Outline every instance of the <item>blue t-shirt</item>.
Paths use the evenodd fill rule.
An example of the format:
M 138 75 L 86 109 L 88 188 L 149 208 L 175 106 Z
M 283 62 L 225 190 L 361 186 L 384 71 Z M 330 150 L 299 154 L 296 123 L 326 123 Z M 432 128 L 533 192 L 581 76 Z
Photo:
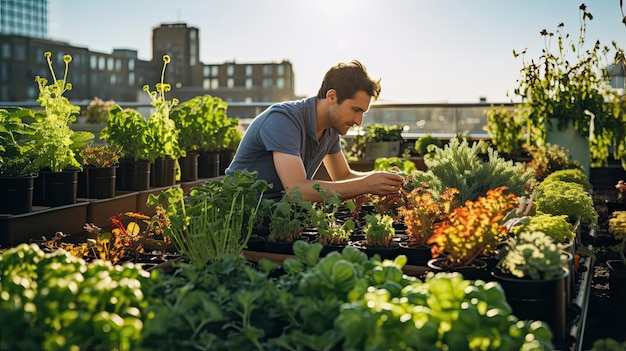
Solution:
M 316 135 L 316 96 L 300 100 L 274 104 L 253 119 L 246 131 L 230 165 L 226 170 L 227 175 L 233 174 L 235 170 L 259 171 L 258 178 L 273 184 L 273 188 L 266 193 L 267 197 L 279 196 L 284 189 L 274 166 L 272 152 L 276 151 L 292 155 L 299 156 L 302 160 L 306 171 L 307 179 L 312 179 L 326 155 L 341 152 L 340 135 L 333 129 L 326 129 L 318 142 Z

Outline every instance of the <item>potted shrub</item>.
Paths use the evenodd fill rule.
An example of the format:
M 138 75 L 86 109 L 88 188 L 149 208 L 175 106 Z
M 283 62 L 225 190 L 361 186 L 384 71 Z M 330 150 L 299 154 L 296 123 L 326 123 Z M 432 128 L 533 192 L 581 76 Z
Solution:
M 597 225 L 599 216 L 592 198 L 582 185 L 571 182 L 559 180 L 543 181 L 536 187 L 533 193 L 534 200 L 538 213 L 545 213 L 555 215 L 567 215 L 570 223 L 576 223 L 578 220 L 582 224 L 593 228 Z
M 363 134 L 359 133 L 353 138 L 351 147 L 352 153 L 358 158 L 363 158 L 366 160 L 374 160 L 379 157 L 397 157 L 400 153 L 400 143 L 402 140 L 402 133 L 405 127 L 398 125 L 388 125 L 376 123 L 365 126 Z
M 588 177 L 591 154 L 594 154 L 594 163 L 605 163 L 609 155 L 609 148 L 614 147 L 615 153 L 622 149 L 624 130 L 620 114 L 620 95 L 612 89 L 606 67 L 601 67 L 605 54 L 609 52 L 609 47 L 601 46 L 599 41 L 593 41 L 592 47 L 586 47 L 587 22 L 594 18 L 583 3 L 580 7 L 580 32 L 577 43 L 568 43 L 569 34 L 564 32 L 564 24 L 560 23 L 554 33 L 542 29 L 541 34 L 546 43 L 546 47 L 538 58 L 524 62 L 518 87 L 514 91 L 522 100 L 520 110 L 524 119 L 528 122 L 526 131 L 530 140 L 529 144 L 542 145 L 547 142 L 560 145 L 568 149 L 573 158 L 581 164 L 584 172 Z M 552 36 L 557 36 L 557 50 L 553 51 L 550 45 Z M 515 58 L 526 52 L 519 53 L 514 51 Z
M 445 220 L 436 224 L 433 235 L 427 240 L 427 244 L 431 244 L 433 259 L 428 262 L 428 266 L 433 270 L 454 271 L 460 271 L 468 279 L 486 279 L 486 270 L 487 263 L 480 257 L 494 255 L 497 249 L 508 235 L 508 231 L 503 221 L 508 211 L 515 208 L 518 200 L 515 194 L 507 192 L 505 187 L 500 187 L 488 191 L 486 196 L 480 196 L 474 201 L 467 201 L 461 206 L 455 208 Z
M 488 190 L 494 189 L 505 185 L 507 190 L 518 196 L 526 195 L 528 185 L 532 179 L 531 172 L 524 172 L 524 165 L 505 160 L 492 148 L 487 146 L 483 141 L 478 141 L 471 144 L 465 139 L 455 137 L 450 139 L 449 143 L 442 148 L 435 148 L 433 154 L 425 160 L 428 171 L 417 171 L 412 174 L 412 182 L 418 186 L 424 183 L 428 184 L 429 188 L 436 198 L 448 188 L 456 188 L 459 192 L 459 200 L 462 205 L 468 200 L 473 201 L 480 196 L 485 196 Z M 487 159 L 483 160 L 481 155 L 482 150 L 486 151 Z
M 122 157 L 120 163 L 117 185 L 118 190 L 146 190 L 151 186 L 157 187 L 174 185 L 176 180 L 177 166 L 177 159 L 185 155 L 185 151 L 179 147 L 179 132 L 174 121 L 169 118 L 170 109 L 178 104 L 178 99 L 166 100 L 165 93 L 171 91 L 171 86 L 163 82 L 165 70 L 171 58 L 167 55 L 163 55 L 164 64 L 160 83 L 156 83 L 156 91 L 150 91 L 149 85 L 142 88 L 149 96 L 154 110 L 146 120 L 137 110 L 123 109 L 118 105 L 114 106 L 109 112 L 107 124 L 100 133 L 101 140 L 106 140 L 109 144 L 122 150 Z
M 517 108 L 507 108 L 503 106 L 496 107 L 492 105 L 490 109 L 485 112 L 487 123 L 486 129 L 491 138 L 491 142 L 497 151 L 504 157 L 508 155 L 509 159 L 527 161 L 527 153 L 524 146 L 528 144 L 525 133 L 527 122 Z
M 77 194 L 77 182 L 78 172 L 83 169 L 80 160 L 80 151 L 93 142 L 94 134 L 86 131 L 74 131 L 70 127 L 76 120 L 80 107 L 73 105 L 63 94 L 67 91 L 72 89 L 72 84 L 67 82 L 67 74 L 72 57 L 64 54 L 65 71 L 62 79 L 57 79 L 53 69 L 50 52 L 44 52 L 53 81 L 48 86 L 48 80 L 37 75 L 36 79 L 40 92 L 37 101 L 41 106 L 43 110 L 36 111 L 30 124 L 34 132 L 31 136 L 32 142 L 29 156 L 41 171 L 35 182 L 35 193 L 33 203 L 46 206 L 57 206 L 76 203 Z
M 82 152 L 83 163 L 84 165 L 83 170 L 79 175 L 78 183 L 79 187 L 78 195 L 81 197 L 101 199 L 106 198 L 111 198 L 115 196 L 116 175 L 116 171 L 119 164 L 120 150 L 113 146 L 105 145 L 87 146 Z
M 549 143 L 539 146 L 532 145 L 527 147 L 527 150 L 532 159 L 525 164 L 527 170 L 531 171 L 535 179 L 540 182 L 548 175 L 558 170 L 573 169 L 583 169 L 579 162 L 570 158 L 569 151 L 562 146 Z
M 556 344 L 560 344 L 565 340 L 567 327 L 567 311 L 570 296 L 568 279 L 571 273 L 568 268 L 567 257 L 553 239 L 543 232 L 523 231 L 508 239 L 505 254 L 493 272 L 494 279 L 500 283 L 505 292 L 514 314 L 523 319 L 540 320 L 546 321 L 553 332 Z

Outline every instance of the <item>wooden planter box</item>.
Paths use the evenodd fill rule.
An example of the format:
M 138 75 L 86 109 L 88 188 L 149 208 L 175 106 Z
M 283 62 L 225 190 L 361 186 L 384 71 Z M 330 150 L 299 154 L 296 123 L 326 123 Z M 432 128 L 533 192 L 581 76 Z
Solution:
M 22 243 L 27 243 L 33 240 L 39 240 L 44 236 L 49 239 L 54 236 L 56 232 L 60 231 L 64 233 L 78 233 L 82 231 L 87 217 L 87 209 L 90 202 L 76 202 L 78 203 L 68 205 L 52 207 L 44 207 L 34 206 L 33 211 L 29 213 L 7 216 L 0 216 L 0 247 L 7 247 L 16 246 Z

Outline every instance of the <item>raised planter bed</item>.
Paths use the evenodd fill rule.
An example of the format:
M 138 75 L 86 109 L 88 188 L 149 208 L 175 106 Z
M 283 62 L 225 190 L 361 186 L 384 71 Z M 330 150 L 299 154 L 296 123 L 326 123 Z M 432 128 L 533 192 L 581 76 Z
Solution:
M 28 213 L 15 215 L 6 215 L 0 216 L 0 247 L 9 247 L 40 239 L 44 236 L 49 238 L 59 231 L 66 233 L 77 233 L 82 231 L 87 217 L 87 209 L 90 202 L 82 201 L 74 204 L 52 207 L 33 206 L 33 211 Z

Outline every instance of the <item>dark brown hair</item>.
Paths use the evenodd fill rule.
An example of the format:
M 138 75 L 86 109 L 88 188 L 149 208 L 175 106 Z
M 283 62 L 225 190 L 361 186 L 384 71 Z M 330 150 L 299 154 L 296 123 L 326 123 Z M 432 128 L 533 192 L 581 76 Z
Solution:
M 328 90 L 335 89 L 337 93 L 338 103 L 341 103 L 343 100 L 351 98 L 360 90 L 364 91 L 375 100 L 379 97 L 381 89 L 380 83 L 380 79 L 376 80 L 370 78 L 364 65 L 357 60 L 353 60 L 348 63 L 339 63 L 335 66 L 331 67 L 326 73 L 317 95 L 317 99 L 325 99 Z

